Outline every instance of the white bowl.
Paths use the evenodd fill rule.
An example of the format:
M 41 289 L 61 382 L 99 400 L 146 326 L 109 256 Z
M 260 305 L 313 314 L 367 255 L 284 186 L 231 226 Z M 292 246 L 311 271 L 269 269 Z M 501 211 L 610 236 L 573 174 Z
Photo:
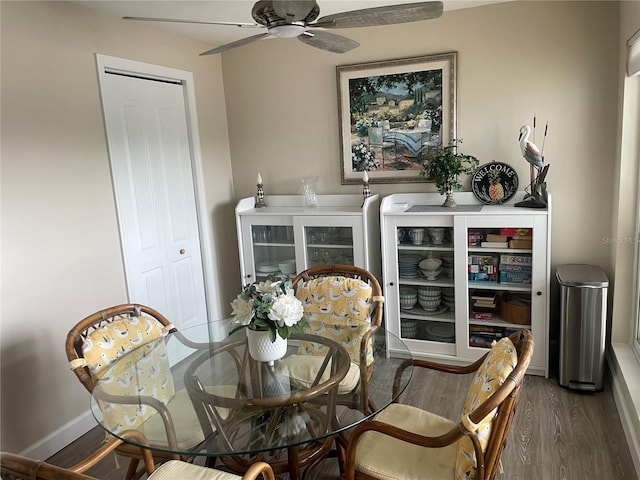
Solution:
M 440 299 L 442 296 L 441 292 L 433 292 L 429 293 L 423 293 L 419 294 L 419 298 L 423 299 L 424 300 L 433 300 Z
M 419 302 L 421 306 L 424 310 L 430 310 L 428 311 L 437 310 L 441 303 L 441 299 L 433 300 L 427 300 L 419 299 Z
M 441 273 L 441 269 L 436 269 L 438 270 L 421 270 L 422 274 L 424 275 L 427 280 L 435 280 L 440 273 Z
M 420 269 L 427 270 L 435 270 L 439 268 L 442 264 L 442 260 L 438 258 L 427 258 L 420 261 L 419 265 L 418 265 Z
M 420 287 L 418 291 L 419 295 L 422 296 L 430 296 L 441 295 L 442 292 L 441 287 L 433 286 L 427 286 L 423 287 Z
M 281 261 L 278 265 L 280 270 L 283 274 L 292 274 L 296 272 L 296 266 L 295 259 L 289 259 Z
M 399 291 L 400 295 L 400 297 L 407 296 L 414 296 L 418 294 L 418 292 L 416 288 L 410 287 L 401 287 Z
M 401 309 L 406 310 L 413 309 L 416 304 L 418 300 L 417 295 L 416 297 L 410 298 L 405 298 L 401 297 L 400 300 L 400 307 Z

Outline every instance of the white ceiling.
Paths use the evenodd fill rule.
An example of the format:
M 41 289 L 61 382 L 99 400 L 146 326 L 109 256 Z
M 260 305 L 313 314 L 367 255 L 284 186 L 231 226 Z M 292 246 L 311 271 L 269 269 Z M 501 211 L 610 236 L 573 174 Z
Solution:
M 178 0 L 77 0 L 72 2 L 118 17 L 128 16 L 143 17 L 169 18 L 185 20 L 239 22 L 253 23 L 251 9 L 256 0 L 210 0 L 206 1 Z M 214 47 L 263 32 L 252 28 L 240 28 L 233 26 L 178 24 L 174 23 L 150 22 L 138 22 L 204 41 L 210 43 Z M 320 17 L 335 13 L 392 4 L 410 3 L 417 0 L 318 0 L 320 11 Z M 478 6 L 493 3 L 498 3 L 510 0 L 444 0 L 444 11 Z

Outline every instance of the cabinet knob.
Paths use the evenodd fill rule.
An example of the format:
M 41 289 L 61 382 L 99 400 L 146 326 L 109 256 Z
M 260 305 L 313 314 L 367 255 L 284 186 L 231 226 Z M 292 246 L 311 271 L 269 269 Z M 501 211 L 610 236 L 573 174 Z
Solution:
M 542 292 L 541 291 L 537 291 L 536 294 L 538 296 L 542 296 Z
M 390 281 L 389 286 L 394 286 L 394 284 L 395 283 L 391 282 Z
M 184 255 L 186 252 L 187 251 L 183 248 L 179 250 L 179 253 L 182 255 Z

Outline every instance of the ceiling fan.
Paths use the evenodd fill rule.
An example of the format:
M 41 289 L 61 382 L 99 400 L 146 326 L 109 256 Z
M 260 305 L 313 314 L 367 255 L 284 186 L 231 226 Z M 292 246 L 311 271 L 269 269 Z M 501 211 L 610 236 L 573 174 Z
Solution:
M 345 53 L 359 46 L 359 43 L 346 37 L 325 31 L 325 29 L 337 29 L 397 24 L 438 18 L 442 15 L 443 7 L 442 1 L 432 1 L 392 5 L 362 9 L 339 13 L 318 18 L 320 10 L 316 0 L 259 0 L 253 5 L 251 14 L 256 23 L 203 21 L 194 21 L 177 19 L 144 17 L 122 17 L 129 20 L 234 26 L 244 28 L 252 28 L 267 29 L 264 32 L 217 47 L 200 54 L 205 55 L 216 54 L 272 36 L 283 38 L 297 38 L 305 44 L 334 53 Z

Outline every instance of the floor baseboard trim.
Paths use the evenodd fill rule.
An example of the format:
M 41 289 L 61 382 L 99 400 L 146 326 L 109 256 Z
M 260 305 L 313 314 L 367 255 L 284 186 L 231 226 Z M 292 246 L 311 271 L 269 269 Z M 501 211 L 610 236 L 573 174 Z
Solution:
M 46 460 L 56 453 L 61 450 L 96 426 L 96 421 L 88 409 L 84 414 L 73 420 L 68 422 L 53 432 L 37 442 L 31 445 L 21 452 L 20 455 L 40 460 Z
M 608 365 L 611 376 L 613 395 L 618 412 L 626 438 L 638 480 L 640 480 L 640 429 L 639 427 L 640 411 L 635 404 L 633 396 L 632 388 L 627 382 L 628 373 L 629 368 L 636 370 L 640 367 L 630 364 L 628 357 L 629 353 L 623 345 L 613 345 L 612 351 L 608 356 Z M 639 377 L 632 378 L 630 378 L 637 383 Z

